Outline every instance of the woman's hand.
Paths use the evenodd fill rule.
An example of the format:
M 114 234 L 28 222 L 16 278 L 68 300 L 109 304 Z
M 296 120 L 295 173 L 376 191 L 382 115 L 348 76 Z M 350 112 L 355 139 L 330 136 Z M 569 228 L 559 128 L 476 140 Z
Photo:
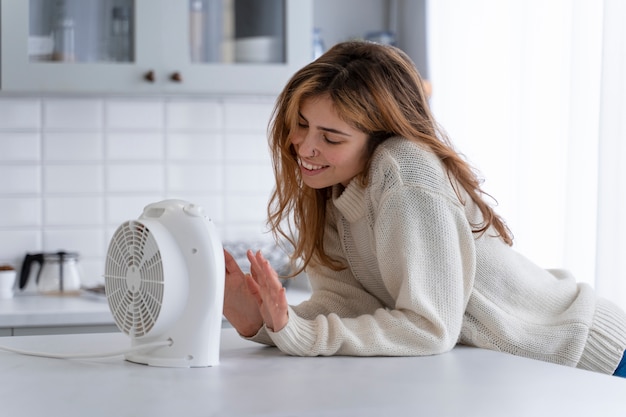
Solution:
M 223 310 L 224 315 L 233 327 L 237 330 L 239 334 L 245 337 L 249 337 L 254 336 L 263 325 L 263 317 L 258 305 L 257 296 L 254 291 L 258 292 L 258 287 L 256 283 L 249 274 L 244 274 L 230 253 L 224 250 L 226 272 L 225 277 L 224 305 Z
M 256 286 L 250 286 L 256 298 L 261 315 L 267 327 L 274 332 L 280 331 L 288 323 L 288 305 L 285 290 L 280 281 L 278 275 L 268 262 L 263 256 L 260 251 L 255 254 L 249 250 L 247 256 L 251 264 L 251 274 Z

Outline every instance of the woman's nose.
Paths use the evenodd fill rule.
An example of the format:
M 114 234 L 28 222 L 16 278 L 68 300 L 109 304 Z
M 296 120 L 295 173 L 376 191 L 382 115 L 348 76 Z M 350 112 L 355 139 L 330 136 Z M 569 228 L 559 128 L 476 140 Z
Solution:
M 298 145 L 298 153 L 302 156 L 309 156 L 313 154 L 313 149 L 315 149 L 316 139 L 309 131 L 307 134 L 302 136 Z

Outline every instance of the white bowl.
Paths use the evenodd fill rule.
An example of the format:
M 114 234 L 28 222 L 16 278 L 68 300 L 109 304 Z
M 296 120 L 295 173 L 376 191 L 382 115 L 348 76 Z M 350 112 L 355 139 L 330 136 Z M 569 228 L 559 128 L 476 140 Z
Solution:
M 251 37 L 236 39 L 235 44 L 235 62 L 254 63 L 276 63 L 283 62 L 282 44 L 279 39 L 281 38 L 269 36 L 260 36 L 256 37 Z

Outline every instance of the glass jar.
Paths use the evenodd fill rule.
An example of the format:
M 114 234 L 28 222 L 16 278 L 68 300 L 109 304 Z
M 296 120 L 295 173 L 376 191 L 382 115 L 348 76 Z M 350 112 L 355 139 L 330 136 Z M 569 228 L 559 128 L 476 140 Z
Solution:
M 64 16 L 59 16 L 54 30 L 53 43 L 54 41 L 52 60 L 54 61 L 75 62 L 75 41 L 74 22 L 71 18 Z

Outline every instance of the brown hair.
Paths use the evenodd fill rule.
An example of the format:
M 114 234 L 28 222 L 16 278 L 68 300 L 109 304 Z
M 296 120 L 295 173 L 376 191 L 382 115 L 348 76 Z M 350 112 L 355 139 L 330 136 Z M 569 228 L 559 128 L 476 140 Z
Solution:
M 472 168 L 454 149 L 444 132 L 439 128 L 430 111 L 421 78 L 411 59 L 398 48 L 368 42 L 350 41 L 335 45 L 319 58 L 295 73 L 278 97 L 272 117 L 269 133 L 276 185 L 268 206 L 268 223 L 276 239 L 285 238 L 293 247 L 292 260 L 302 259 L 298 273 L 313 260 L 336 270 L 346 267 L 327 255 L 324 250 L 324 231 L 326 219 L 326 204 L 332 188 L 314 189 L 303 184 L 298 166 L 296 154 L 290 140 L 290 133 L 297 128 L 299 110 L 303 101 L 309 98 L 325 95 L 331 99 L 340 118 L 368 135 L 367 163 L 360 177 L 362 184 L 367 185 L 370 159 L 377 146 L 390 137 L 399 136 L 425 145 L 440 158 L 450 176 L 463 187 L 482 212 L 483 222 L 474 226 L 474 233 L 480 234 L 492 227 L 507 244 L 512 245 L 512 237 L 505 223 L 482 198 L 481 182 Z

